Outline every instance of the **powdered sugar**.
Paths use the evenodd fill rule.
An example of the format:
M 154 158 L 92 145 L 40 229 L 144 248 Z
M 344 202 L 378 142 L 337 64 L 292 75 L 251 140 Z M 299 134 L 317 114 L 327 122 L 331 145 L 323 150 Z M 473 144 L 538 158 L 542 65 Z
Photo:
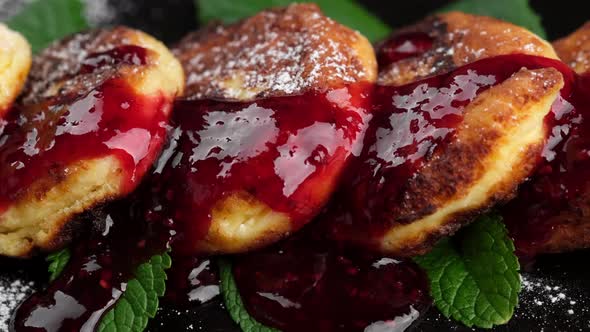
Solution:
M 34 283 L 32 282 L 22 281 L 18 279 L 13 280 L 9 279 L 0 279 L 0 331 L 8 331 L 8 322 L 14 310 L 25 297 L 31 294 L 34 290 Z
M 517 310 L 515 316 L 520 318 L 538 322 L 538 326 L 542 327 L 553 332 L 555 322 L 549 317 L 554 316 L 560 317 L 560 326 L 567 324 L 571 326 L 578 326 L 580 331 L 583 331 L 582 325 L 590 329 L 590 310 L 587 295 L 577 287 L 571 287 L 568 283 L 549 277 L 532 274 L 523 274 L 522 279 L 522 289 L 520 297 L 520 310 Z
M 292 5 L 282 9 L 262 12 L 236 25 L 210 27 L 206 30 L 194 33 L 181 42 L 175 52 L 183 64 L 187 73 L 187 96 L 194 98 L 209 98 L 218 97 L 234 99 L 246 99 L 257 97 L 296 94 L 312 88 L 320 88 L 340 83 L 352 83 L 366 78 L 366 70 L 355 47 L 360 39 L 359 34 L 339 25 L 321 14 L 315 5 Z

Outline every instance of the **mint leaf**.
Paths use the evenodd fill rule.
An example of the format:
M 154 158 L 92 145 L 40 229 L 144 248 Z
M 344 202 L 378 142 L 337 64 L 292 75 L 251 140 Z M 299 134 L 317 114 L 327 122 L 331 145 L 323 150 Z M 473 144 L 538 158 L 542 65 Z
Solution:
M 450 3 L 439 11 L 450 11 L 455 10 L 472 14 L 489 16 L 510 22 L 528 29 L 538 35 L 542 38 L 546 38 L 546 34 L 541 24 L 541 19 L 529 5 L 528 0 L 496 0 L 492 1 L 486 0 L 461 0 Z
M 391 29 L 378 18 L 363 7 L 353 0 L 317 0 L 313 2 L 319 5 L 326 15 L 340 23 L 360 31 L 371 41 L 377 41 L 387 36 Z M 289 5 L 293 0 L 254 0 L 246 1 L 224 0 L 195 0 L 199 10 L 199 18 L 201 23 L 206 23 L 211 20 L 220 20 L 226 23 L 231 23 L 243 18 L 257 14 L 260 11 L 272 7 Z
M 133 332 L 142 332 L 146 328 L 149 318 L 153 318 L 156 314 L 159 304 L 159 297 L 163 296 L 166 288 L 165 284 L 167 277 L 165 272 L 171 265 L 171 257 L 166 253 L 154 256 L 147 262 L 139 266 L 135 274 L 135 278 L 129 281 L 125 290 L 118 302 L 115 305 L 102 319 L 97 332 L 116 332 L 120 331 Z M 47 260 L 49 263 L 50 281 L 54 281 L 63 271 L 71 257 L 71 253 L 69 249 L 64 249 L 48 256 Z
M 431 294 L 435 304 L 444 315 L 455 319 L 470 327 L 474 326 L 488 328 L 508 322 L 513 314 L 518 302 L 518 296 L 521 286 L 518 260 L 514 253 L 514 246 L 499 216 L 491 215 L 481 217 L 473 224 L 466 228 L 454 239 L 444 239 L 430 253 L 414 259 L 426 271 L 431 283 Z
M 60 39 L 68 35 L 88 28 L 88 24 L 82 14 L 83 9 L 83 5 L 80 0 L 36 0 L 28 5 L 16 15 L 6 22 L 8 26 L 24 35 L 31 45 L 34 54 L 47 46 L 55 40 Z
M 70 249 L 66 248 L 51 254 L 46 257 L 46 261 L 49 262 L 48 270 L 50 275 L 49 279 L 52 283 L 63 271 L 65 267 L 68 263 L 71 257 Z
M 221 287 L 221 293 L 226 307 L 231 317 L 240 327 L 245 332 L 280 332 L 280 331 L 263 325 L 258 322 L 252 317 L 248 313 L 243 303 L 233 276 L 232 269 L 232 265 L 230 261 L 225 259 L 219 259 L 218 263 L 220 271 Z
M 130 280 L 127 284 L 125 291 L 113 309 L 110 310 L 102 319 L 97 332 L 117 332 L 121 331 L 130 332 L 142 332 L 146 328 L 149 318 L 153 318 L 156 314 L 159 304 L 159 297 L 164 295 L 166 287 L 165 283 L 167 278 L 165 270 L 171 267 L 171 257 L 166 253 L 154 256 L 147 262 L 139 266 L 135 274 L 135 279 Z

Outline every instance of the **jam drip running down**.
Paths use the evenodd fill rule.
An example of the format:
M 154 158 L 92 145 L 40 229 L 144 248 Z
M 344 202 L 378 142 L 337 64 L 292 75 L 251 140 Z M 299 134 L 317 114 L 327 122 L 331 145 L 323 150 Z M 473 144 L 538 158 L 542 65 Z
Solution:
M 572 79 L 575 84 L 569 89 L 562 90 L 561 96 L 553 105 L 551 114 L 546 119 L 549 130 L 549 137 L 543 153 L 541 165 L 531 179 L 520 188 L 518 196 L 503 209 L 503 214 L 508 227 L 515 241 L 518 255 L 524 259 L 531 258 L 541 252 L 551 251 L 551 238 L 561 232 L 560 227 L 590 222 L 590 214 L 588 210 L 590 197 L 590 75 L 586 74 Z M 565 77 L 571 77 L 575 75 L 571 70 L 561 69 Z M 567 239 L 573 236 L 564 234 Z
M 550 66 L 564 66 L 559 61 L 525 55 L 508 55 L 484 59 L 457 69 L 451 72 L 399 87 L 379 86 L 375 89 L 372 111 L 373 116 L 366 134 L 361 155 L 352 167 L 347 181 L 329 210 L 325 219 L 330 220 L 327 231 L 336 239 L 355 238 L 348 235 L 360 233 L 367 234 L 367 241 L 380 238 L 394 223 L 403 222 L 395 219 L 395 209 L 402 197 L 404 186 L 436 150 L 444 150 L 463 118 L 463 109 L 480 93 L 493 86 L 502 82 L 524 67 L 534 69 Z
M 234 267 L 234 275 L 243 300 L 250 314 L 258 321 L 286 332 L 293 331 L 382 331 L 388 326 L 388 331 L 403 331 L 430 305 L 428 282 L 424 273 L 413 262 L 384 257 L 360 251 L 344 251 L 320 236 L 304 230 L 304 234 L 300 234 L 278 245 L 260 252 L 237 257 Z
M 202 100 L 177 102 L 173 119 L 178 126 L 174 131 L 170 150 L 165 150 L 163 156 L 167 164 L 161 172 L 161 183 L 167 183 L 165 204 L 170 209 L 180 231 L 173 244 L 177 250 L 191 254 L 195 252 L 195 243 L 206 235 L 209 228 L 214 207 L 230 194 L 243 193 L 253 196 L 274 210 L 289 215 L 293 230 L 298 228 L 318 213 L 329 196 L 349 156 L 359 150 L 360 138 L 366 125 L 366 97 L 371 86 L 367 84 L 359 84 L 322 92 L 311 92 L 298 96 L 272 98 L 245 103 Z
M 110 79 L 81 97 L 77 95 L 58 96 L 41 104 L 21 106 L 15 106 L 8 115 L 6 122 L 0 123 L 0 212 L 25 193 L 33 182 L 49 173 L 58 179 L 62 174 L 53 174 L 51 170 L 61 170 L 78 161 L 112 155 L 116 156 L 120 161 L 124 170 L 123 193 L 127 193 L 135 187 L 138 181 L 150 166 L 166 135 L 164 125 L 167 120 L 167 102 L 163 96 L 140 96 L 125 82 L 119 79 Z M 91 55 L 85 59 L 80 73 L 88 73 L 105 64 L 146 64 L 146 49 L 134 46 L 123 46 L 108 52 Z
M 393 63 L 410 57 L 417 56 L 431 49 L 433 44 L 433 39 L 426 33 L 415 32 L 411 33 L 408 33 L 397 36 L 386 41 L 380 46 L 378 54 L 378 60 L 379 68 L 384 68 Z
M 62 331 L 75 331 L 90 332 L 95 331 L 103 315 L 116 304 L 139 265 L 147 261 L 154 255 L 165 252 L 171 235 L 171 223 L 164 220 L 152 221 L 146 215 L 138 197 L 132 197 L 123 201 L 112 203 L 103 209 L 94 211 L 90 219 L 85 221 L 87 226 L 92 225 L 92 229 L 72 247 L 72 257 L 63 273 L 44 291 L 32 295 L 19 307 L 14 317 L 12 326 L 15 331 L 45 331 L 49 332 Z

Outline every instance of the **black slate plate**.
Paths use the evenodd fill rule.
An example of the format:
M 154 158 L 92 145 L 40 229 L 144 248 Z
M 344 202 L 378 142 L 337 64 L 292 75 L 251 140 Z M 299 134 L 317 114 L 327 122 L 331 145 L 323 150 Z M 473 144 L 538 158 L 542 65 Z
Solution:
M 523 288 L 519 308 L 510 323 L 492 331 L 590 331 L 590 249 L 573 253 L 541 257 L 529 271 L 523 274 Z M 94 9 L 87 14 L 90 21 L 98 25 L 123 24 L 144 30 L 171 44 L 188 32 L 197 28 L 195 17 L 196 10 L 191 0 L 146 0 L 140 1 L 86 0 Z M 206 304 L 180 309 L 164 305 L 149 326 L 148 331 L 215 331 L 240 332 L 229 316 L 218 298 Z M 6 328 L 2 321 L 8 314 L 8 304 L 14 300 L 8 289 L 16 288 L 30 292 L 39 287 L 43 287 L 47 277 L 46 266 L 43 260 L 19 261 L 0 259 L 0 332 Z M 590 19 L 590 15 L 582 1 L 570 1 L 534 0 L 530 3 L 542 16 L 544 25 L 551 40 L 567 34 Z M 364 4 L 380 16 L 393 27 L 401 26 L 417 20 L 448 1 L 439 0 L 383 1 L 375 0 L 364 0 Z M 431 309 L 423 318 L 411 327 L 411 331 L 474 331 L 440 316 L 436 309 Z M 0 20 L 16 11 L 25 0 L 0 0 Z

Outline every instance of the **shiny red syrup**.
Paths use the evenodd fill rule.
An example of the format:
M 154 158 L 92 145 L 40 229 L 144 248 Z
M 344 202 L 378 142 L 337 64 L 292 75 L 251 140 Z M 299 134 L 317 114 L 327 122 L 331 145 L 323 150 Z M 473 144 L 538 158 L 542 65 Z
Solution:
M 170 101 L 162 96 L 140 96 L 127 83 L 115 78 L 107 81 L 83 96 L 75 95 L 60 96 L 37 105 L 15 106 L 8 115 L 6 121 L 0 121 L 0 212 L 24 194 L 35 180 L 47 176 L 48 172 L 55 177 L 63 176 L 60 172 L 76 161 L 114 155 L 122 162 L 124 173 L 123 194 L 130 192 L 136 186 L 155 158 L 166 136 L 166 126 Z M 85 60 L 86 65 L 82 68 L 83 72 L 93 71 L 98 65 L 121 63 L 145 63 L 145 48 L 125 46 L 108 52 L 91 55 Z
M 590 222 L 590 217 L 587 211 L 590 191 L 590 74 L 577 76 L 569 69 L 561 69 L 565 77 L 570 77 L 572 88 L 562 90 L 561 97 L 553 103 L 552 112 L 546 119 L 549 130 L 549 136 L 544 150 L 541 164 L 531 179 L 520 188 L 517 198 L 508 204 L 503 210 L 504 217 L 515 243 L 519 257 L 525 260 L 532 258 L 540 253 L 551 251 L 550 239 L 561 229 L 571 223 L 578 224 Z M 568 247 L 562 243 L 559 247 Z
M 167 275 L 168 279 L 166 293 L 163 301 L 168 303 L 176 307 L 186 307 L 207 302 L 220 294 L 220 281 L 217 266 L 214 259 L 203 257 L 197 257 L 177 255 L 172 256 L 173 265 L 171 269 L 167 271 Z
M 378 64 L 381 69 L 393 63 L 410 57 L 417 56 L 430 50 L 433 44 L 433 39 L 426 33 L 415 32 L 411 33 L 408 33 L 397 36 L 385 41 L 379 48 L 377 55 Z
M 207 232 L 212 204 L 237 188 L 244 189 L 276 210 L 287 212 L 296 223 L 314 215 L 322 207 L 314 195 L 316 191 L 329 190 L 341 179 L 340 189 L 325 213 L 300 233 L 276 246 L 235 258 L 235 277 L 249 313 L 264 324 L 290 331 L 318 330 L 360 331 L 370 326 L 369 332 L 386 329 L 404 330 L 429 305 L 428 284 L 422 271 L 411 262 L 351 249 L 336 240 L 341 232 L 354 231 L 371 236 L 381 234 L 391 221 L 385 209 L 401 190 L 400 184 L 415 172 L 435 149 L 443 148 L 462 119 L 462 108 L 480 92 L 502 81 L 521 68 L 557 67 L 567 76 L 563 94 L 572 104 L 578 104 L 572 96 L 583 97 L 575 90 L 588 85 L 572 80 L 573 75 L 558 61 L 526 55 L 510 55 L 482 60 L 451 72 L 401 87 L 350 86 L 321 93 L 267 99 L 246 103 L 206 100 L 177 102 L 168 145 L 155 165 L 155 173 L 128 199 L 108 205 L 95 219 L 99 227 L 74 246 L 74 259 L 60 278 L 45 291 L 28 299 L 17 312 L 13 325 L 17 331 L 44 331 L 34 326 L 40 325 L 62 331 L 92 331 L 102 314 L 115 303 L 138 264 L 166 249 L 169 239 L 173 242 L 174 267 L 169 273 L 167 302 L 205 301 L 217 291 L 218 277 L 208 259 L 186 256 L 187 246 Z M 557 103 L 547 122 L 549 127 L 574 116 L 558 116 L 560 107 Z M 334 167 L 345 168 L 342 179 L 332 171 Z M 350 155 L 358 157 L 346 163 Z M 325 223 L 323 218 L 334 218 Z
M 306 223 L 318 213 L 331 194 L 350 155 L 358 152 L 360 140 L 366 126 L 368 98 L 372 85 L 358 84 L 321 92 L 310 92 L 297 96 L 271 98 L 244 103 L 208 100 L 178 101 L 175 106 L 173 121 L 178 126 L 173 132 L 173 150 L 163 152 L 167 162 L 162 168 L 160 183 L 167 184 L 164 205 L 170 209 L 179 231 L 173 245 L 177 251 L 192 254 L 199 250 L 194 246 L 208 232 L 213 206 L 232 193 L 245 192 L 266 204 L 274 210 L 289 214 L 294 230 Z
M 171 223 L 166 224 L 160 220 L 152 220 L 146 215 L 140 199 L 134 196 L 125 200 L 112 203 L 105 207 L 94 211 L 82 225 L 88 226 L 80 240 L 72 246 L 72 257 L 63 273 L 44 291 L 34 294 L 22 303 L 13 317 L 12 330 L 20 332 L 32 331 L 39 332 L 73 331 L 90 332 L 95 331 L 104 314 L 116 304 L 139 265 L 149 260 L 152 256 L 166 251 L 171 234 Z
M 405 222 L 396 219 L 393 209 L 402 197 L 404 185 L 419 169 L 432 153 L 438 149 L 443 149 L 453 136 L 456 128 L 462 121 L 464 107 L 483 91 L 502 82 L 523 67 L 531 69 L 561 65 L 559 61 L 525 55 L 505 55 L 481 60 L 459 68 L 453 71 L 399 87 L 379 86 L 375 88 L 372 112 L 373 116 L 364 139 L 362 154 L 356 159 L 347 176 L 348 180 L 338 194 L 327 214 L 326 219 L 330 221 L 326 231 L 331 233 L 334 239 L 359 239 L 358 234 L 366 234 L 367 245 L 371 245 L 372 240 L 380 238 L 394 223 Z
M 260 251 L 237 257 L 234 266 L 234 274 L 240 293 L 249 313 L 258 321 L 286 332 L 294 331 L 405 331 L 430 305 L 429 290 L 427 277 L 417 265 L 410 261 L 381 256 L 357 250 L 347 251 L 324 239 L 319 235 L 305 229 L 300 233 L 278 245 Z

